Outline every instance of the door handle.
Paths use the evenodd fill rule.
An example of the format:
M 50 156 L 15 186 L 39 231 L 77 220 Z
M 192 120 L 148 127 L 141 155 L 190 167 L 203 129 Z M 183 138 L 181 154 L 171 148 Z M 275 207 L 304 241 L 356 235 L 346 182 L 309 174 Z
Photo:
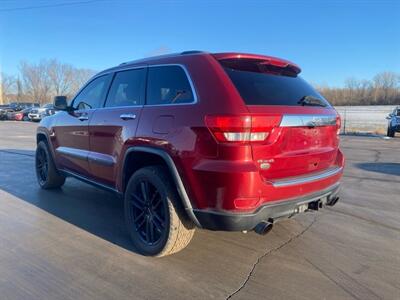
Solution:
M 86 121 L 90 118 L 86 115 L 82 115 L 77 118 L 81 121 Z
M 120 117 L 122 120 L 131 120 L 136 119 L 136 115 L 134 114 L 121 114 Z

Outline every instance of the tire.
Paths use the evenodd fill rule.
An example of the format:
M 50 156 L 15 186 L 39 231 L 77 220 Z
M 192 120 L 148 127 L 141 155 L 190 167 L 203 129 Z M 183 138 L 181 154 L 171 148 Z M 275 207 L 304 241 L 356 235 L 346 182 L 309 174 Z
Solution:
M 175 187 L 170 180 L 170 176 L 165 167 L 159 166 L 148 166 L 140 169 L 133 174 L 130 179 L 127 186 L 124 197 L 124 205 L 126 224 L 134 245 L 137 250 L 143 255 L 160 257 L 170 255 L 184 249 L 190 242 L 194 234 L 194 225 L 185 214 Z
M 393 131 L 390 126 L 388 126 L 387 131 L 387 136 L 390 137 L 394 137 L 395 135 L 394 129 Z
M 22 120 L 26 122 L 27 121 L 29 121 L 29 117 L 25 116 L 24 116 Z
M 37 179 L 39 186 L 43 189 L 53 189 L 61 187 L 65 182 L 65 177 L 60 174 L 56 168 L 49 150 L 47 145 L 44 141 L 40 141 L 37 146 L 35 157 L 35 166 Z

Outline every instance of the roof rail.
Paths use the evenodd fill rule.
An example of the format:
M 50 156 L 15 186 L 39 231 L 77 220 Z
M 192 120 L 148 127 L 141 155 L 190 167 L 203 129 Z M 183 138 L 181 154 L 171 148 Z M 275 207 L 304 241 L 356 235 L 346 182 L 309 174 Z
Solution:
M 190 50 L 188 51 L 184 51 L 179 54 L 182 55 L 187 55 L 192 54 L 205 53 L 204 51 L 194 50 Z
M 188 51 L 184 51 L 180 53 L 172 53 L 161 55 L 151 57 L 135 60 L 124 62 L 120 63 L 119 66 L 144 61 L 146 61 L 150 59 L 154 59 L 158 58 L 174 56 L 181 55 L 187 55 L 194 54 L 207 53 L 207 52 L 195 50 L 192 50 Z

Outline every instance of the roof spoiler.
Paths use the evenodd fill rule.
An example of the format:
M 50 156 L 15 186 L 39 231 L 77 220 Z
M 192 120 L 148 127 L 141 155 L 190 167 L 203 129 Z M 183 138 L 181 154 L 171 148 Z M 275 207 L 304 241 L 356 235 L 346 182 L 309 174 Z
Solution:
M 301 72 L 301 68 L 297 65 L 289 61 L 282 59 L 270 56 L 258 55 L 253 54 L 231 53 L 216 53 L 212 55 L 219 61 L 225 65 L 234 63 L 247 62 L 255 64 L 261 67 L 266 66 L 264 67 L 270 66 L 282 69 L 285 69 L 290 72 L 296 75 Z

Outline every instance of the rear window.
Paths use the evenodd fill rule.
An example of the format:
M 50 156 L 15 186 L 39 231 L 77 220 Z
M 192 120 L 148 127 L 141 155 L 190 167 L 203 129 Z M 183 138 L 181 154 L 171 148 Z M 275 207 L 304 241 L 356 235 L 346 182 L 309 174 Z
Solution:
M 245 103 L 248 105 L 278 105 L 299 106 L 303 105 L 301 101 L 306 97 L 317 98 L 322 106 L 329 106 L 328 102 L 306 82 L 301 77 L 266 73 L 246 71 L 224 67 L 224 69 L 237 89 Z

